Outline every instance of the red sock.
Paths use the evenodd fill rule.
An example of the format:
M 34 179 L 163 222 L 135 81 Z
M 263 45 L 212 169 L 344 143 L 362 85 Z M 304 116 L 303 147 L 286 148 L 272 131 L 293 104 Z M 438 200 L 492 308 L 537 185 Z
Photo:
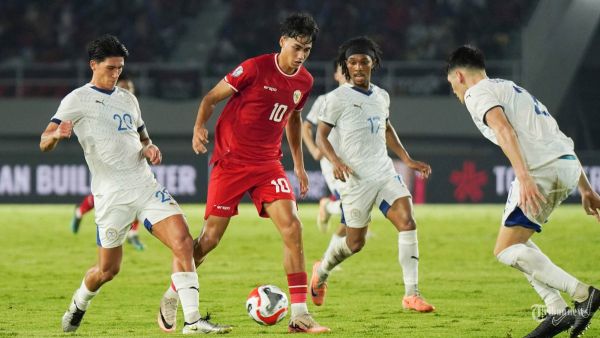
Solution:
M 289 292 L 291 297 L 291 304 L 298 303 L 306 303 L 307 293 L 307 272 L 299 272 L 297 273 L 287 274 Z
M 177 290 L 174 283 L 171 281 L 171 286 L 170 286 L 173 291 L 177 292 Z
M 79 206 L 79 209 L 80 213 L 82 216 L 89 211 L 94 208 L 94 199 L 92 194 L 91 194 L 87 196 L 83 199 L 83 200 Z
M 136 220 L 131 224 L 131 226 L 130 230 L 132 231 L 136 231 L 138 230 L 139 222 L 140 221 Z

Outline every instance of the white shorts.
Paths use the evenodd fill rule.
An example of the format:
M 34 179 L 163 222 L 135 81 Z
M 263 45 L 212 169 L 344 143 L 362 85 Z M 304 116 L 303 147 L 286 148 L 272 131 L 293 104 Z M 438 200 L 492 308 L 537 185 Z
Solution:
M 338 196 L 339 192 L 338 183 L 339 181 L 334 177 L 333 168 L 332 164 L 324 157 L 320 160 L 320 162 L 321 170 L 327 185 L 331 193 Z
M 522 222 L 514 222 L 511 215 L 517 206 L 520 194 L 520 182 L 516 179 L 512 182 L 502 219 L 502 224 L 507 226 L 520 225 L 533 229 L 540 233 L 542 223 L 547 222 L 548 218 L 555 208 L 559 206 L 571 193 L 577 187 L 581 171 L 579 161 L 572 159 L 557 159 L 539 168 L 531 170 L 530 173 L 534 179 L 540 191 L 546 199 L 547 203 L 541 203 L 541 211 L 535 215 L 530 214 L 525 210 L 521 210 L 526 218 L 523 222 L 528 224 L 517 224 Z
M 136 219 L 142 222 L 147 229 L 151 231 L 153 225 L 172 215 L 183 214 L 182 210 L 177 203 L 164 187 L 157 182 L 150 186 L 141 187 L 129 190 L 123 190 L 114 192 L 107 194 L 94 196 L 95 204 L 95 219 L 97 226 L 97 244 L 104 248 L 113 248 L 122 245 L 125 240 L 131 223 Z
M 385 217 L 388 210 L 397 199 L 404 197 L 410 197 L 411 195 L 402 178 L 399 174 L 379 180 L 362 182 L 358 183 L 351 180 L 346 184 L 340 187 L 343 215 L 346 226 L 353 228 L 362 228 L 368 225 L 371 219 L 371 211 L 374 205 L 377 205 Z

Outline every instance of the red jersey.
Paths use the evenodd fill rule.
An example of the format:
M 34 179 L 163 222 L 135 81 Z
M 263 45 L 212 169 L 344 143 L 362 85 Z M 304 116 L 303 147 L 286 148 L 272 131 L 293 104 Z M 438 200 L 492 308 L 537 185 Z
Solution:
M 226 75 L 224 79 L 235 92 L 225 106 L 217 122 L 215 130 L 215 147 L 210 163 L 223 159 L 230 159 L 242 162 L 257 162 L 278 160 L 282 157 L 281 144 L 283 132 L 290 115 L 295 110 L 301 111 L 312 89 L 313 79 L 310 73 L 302 66 L 292 75 L 285 74 L 279 67 L 277 63 L 277 54 L 265 54 L 245 61 L 230 73 Z

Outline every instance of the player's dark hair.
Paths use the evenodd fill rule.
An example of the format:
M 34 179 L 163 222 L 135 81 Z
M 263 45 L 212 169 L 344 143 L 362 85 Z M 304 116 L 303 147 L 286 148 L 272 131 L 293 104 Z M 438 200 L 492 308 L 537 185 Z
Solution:
M 485 70 L 485 59 L 484 55 L 482 51 L 476 47 L 471 45 L 463 45 L 452 52 L 447 61 L 446 69 L 446 73 L 448 73 L 454 69 L 460 67 L 476 69 L 481 70 Z
M 333 59 L 335 60 L 332 60 L 332 70 L 334 74 L 337 72 L 337 67 L 338 69 L 339 64 L 337 59 Z
M 295 13 L 288 16 L 281 24 L 281 35 L 283 36 L 292 38 L 303 37 L 309 38 L 311 40 L 308 42 L 316 42 L 319 30 L 319 29 L 315 21 L 311 15 L 307 13 Z
M 382 56 L 382 52 L 380 46 L 373 40 L 365 36 L 359 36 L 346 41 L 339 48 L 336 62 L 341 68 L 343 73 L 347 80 L 350 80 L 350 74 L 346 64 L 346 62 L 349 56 L 355 54 L 365 54 L 371 56 L 373 63 L 373 70 L 381 66 Z
M 126 47 L 113 35 L 105 34 L 95 39 L 88 43 L 87 48 L 88 55 L 90 61 L 93 60 L 98 62 L 102 62 L 108 57 L 122 57 L 127 60 L 129 53 Z

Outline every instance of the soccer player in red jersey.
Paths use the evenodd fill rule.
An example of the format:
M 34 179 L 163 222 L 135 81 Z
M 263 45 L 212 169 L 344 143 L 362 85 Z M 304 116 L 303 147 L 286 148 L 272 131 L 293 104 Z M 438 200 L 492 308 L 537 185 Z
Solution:
M 312 75 L 302 66 L 308 57 L 318 33 L 318 28 L 313 18 L 307 14 L 292 14 L 284 20 L 281 27 L 280 52 L 258 56 L 244 61 L 205 95 L 199 108 L 193 136 L 193 150 L 198 154 L 207 152 L 208 132 L 205 125 L 218 102 L 229 99 L 216 124 L 214 151 L 210 162 L 213 166 L 210 176 L 204 226 L 200 236 L 195 242 L 194 255 L 196 265 L 200 264 L 208 253 L 217 246 L 233 216 L 238 213 L 238 204 L 245 193 L 249 193 L 261 217 L 270 217 L 279 231 L 284 243 L 284 266 L 287 276 L 291 302 L 291 318 L 288 328 L 290 332 L 320 333 L 330 331 L 315 321 L 308 312 L 306 304 L 307 282 L 300 221 L 292 188 L 280 160 L 282 156 L 281 145 L 284 128 L 294 162 L 294 170 L 299 180 L 301 197 L 308 191 L 308 178 L 304 168 L 301 141 L 301 111 L 309 95 L 313 82 Z M 176 292 L 170 287 L 162 298 L 159 316 L 159 326 L 175 326 L 177 307 Z

